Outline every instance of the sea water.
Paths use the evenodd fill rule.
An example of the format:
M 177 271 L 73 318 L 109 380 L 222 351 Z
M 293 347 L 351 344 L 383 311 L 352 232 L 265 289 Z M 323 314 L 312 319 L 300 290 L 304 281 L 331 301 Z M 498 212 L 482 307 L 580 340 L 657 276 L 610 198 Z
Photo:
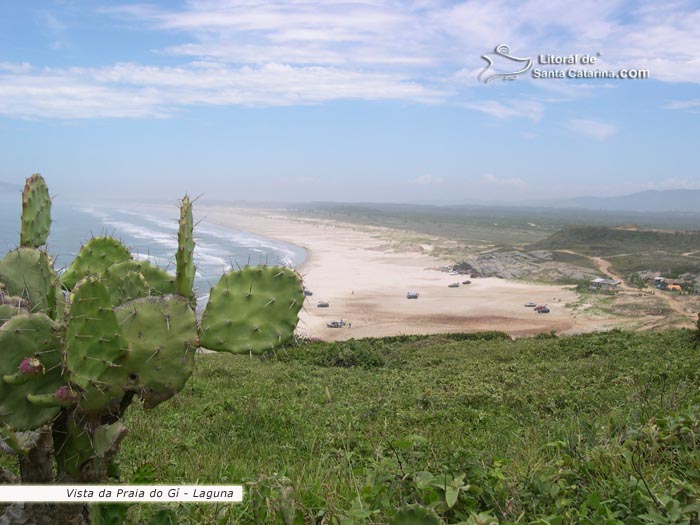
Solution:
M 111 204 L 99 205 L 92 203 L 65 204 L 55 198 L 52 207 L 52 224 L 47 246 L 49 254 L 54 258 L 55 266 L 59 271 L 68 266 L 80 248 L 91 236 L 109 234 L 121 240 L 137 259 L 145 259 L 174 274 L 179 210 L 176 205 L 162 206 L 135 204 Z M 241 231 L 221 227 L 210 223 L 203 216 L 195 229 L 195 248 L 194 259 L 196 267 L 195 287 L 199 308 L 204 306 L 210 289 L 226 271 L 247 265 L 269 264 L 296 267 L 302 263 L 306 255 L 304 248 Z M 21 196 L 18 192 L 0 193 L 0 258 L 19 244 Z

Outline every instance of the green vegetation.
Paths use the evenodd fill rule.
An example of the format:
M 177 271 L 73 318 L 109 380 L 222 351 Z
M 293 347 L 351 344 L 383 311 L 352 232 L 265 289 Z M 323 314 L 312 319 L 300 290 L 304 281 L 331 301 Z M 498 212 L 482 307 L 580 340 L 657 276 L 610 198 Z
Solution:
M 687 232 L 683 231 L 669 232 L 660 231 L 619 229 L 606 227 L 573 227 L 564 229 L 541 241 L 528 245 L 528 249 L 569 250 L 588 256 L 609 259 L 613 268 L 618 274 L 627 276 L 634 272 L 649 270 L 661 272 L 668 277 L 676 277 L 685 273 L 700 274 L 700 231 Z
M 697 523 L 700 518 L 700 360 L 691 330 L 655 333 L 608 332 L 568 337 L 545 336 L 511 341 L 504 334 L 411 336 L 332 343 L 305 343 L 283 349 L 262 362 L 243 356 L 203 355 L 188 386 L 173 401 L 148 412 L 133 409 L 126 418 L 132 432 L 123 440 L 121 469 L 126 475 L 151 464 L 157 482 L 245 483 L 244 503 L 236 505 L 171 505 L 181 523 L 399 523 L 409 515 L 431 516 L 430 508 L 446 523 L 563 523 L 608 524 Z M 162 507 L 133 506 L 128 517 L 139 524 Z
M 566 228 L 554 234 L 546 240 L 536 244 L 531 248 L 552 249 L 569 249 L 579 253 L 591 256 L 607 257 L 624 253 L 643 253 L 651 250 L 668 253 L 700 251 L 700 232 L 668 232 L 648 230 L 641 230 L 619 229 L 607 227 L 588 227 L 574 227 Z

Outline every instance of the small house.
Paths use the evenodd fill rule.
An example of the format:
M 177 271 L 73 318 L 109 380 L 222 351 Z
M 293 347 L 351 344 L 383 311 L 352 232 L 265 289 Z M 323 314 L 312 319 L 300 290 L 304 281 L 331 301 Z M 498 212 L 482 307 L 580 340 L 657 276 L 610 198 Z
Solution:
M 590 285 L 591 289 L 608 291 L 612 290 L 616 290 L 621 283 L 621 281 L 611 279 L 598 278 L 591 280 Z

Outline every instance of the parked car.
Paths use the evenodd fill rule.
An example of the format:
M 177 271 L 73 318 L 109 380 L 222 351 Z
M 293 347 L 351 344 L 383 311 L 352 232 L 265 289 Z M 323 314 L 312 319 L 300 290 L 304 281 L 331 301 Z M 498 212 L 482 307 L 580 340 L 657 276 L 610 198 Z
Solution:
M 542 314 L 550 313 L 550 309 L 549 308 L 545 306 L 538 310 L 537 309 L 537 313 Z
M 330 306 L 329 302 L 327 302 L 320 301 L 317 305 L 318 308 L 327 308 Z
M 536 303 L 532 302 L 529 302 L 524 305 L 526 307 L 533 307 L 533 308 L 537 306 Z
M 344 324 L 340 321 L 332 321 L 327 323 L 327 327 L 332 328 L 341 328 L 343 325 Z
M 456 283 L 452 283 L 448 285 L 448 287 L 453 288 L 459 287 L 459 282 L 454 282 Z
M 471 280 L 466 280 L 462 282 L 462 284 L 467 285 L 471 284 Z
M 304 296 L 309 297 L 309 296 L 313 296 L 313 292 L 309 290 L 305 289 L 304 288 L 303 294 L 304 292 Z
M 537 306 L 533 309 L 537 312 L 538 312 L 542 309 L 544 309 L 548 307 L 545 305 L 539 305 L 541 306 Z
M 419 295 L 420 294 L 416 291 L 408 291 L 407 294 L 407 299 L 418 299 Z

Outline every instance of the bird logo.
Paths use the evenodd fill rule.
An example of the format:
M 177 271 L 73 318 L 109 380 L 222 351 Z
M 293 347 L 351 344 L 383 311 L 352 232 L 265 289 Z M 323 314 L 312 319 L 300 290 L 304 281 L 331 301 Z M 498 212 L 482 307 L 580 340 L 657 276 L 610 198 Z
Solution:
M 481 56 L 488 64 L 482 69 L 478 76 L 478 80 L 484 83 L 488 83 L 496 79 L 507 80 L 515 80 L 520 75 L 531 69 L 533 62 L 531 58 L 520 58 L 510 55 L 511 50 L 507 44 L 502 44 L 495 47 L 494 52 L 485 54 Z M 517 67 L 521 69 L 512 70 Z

